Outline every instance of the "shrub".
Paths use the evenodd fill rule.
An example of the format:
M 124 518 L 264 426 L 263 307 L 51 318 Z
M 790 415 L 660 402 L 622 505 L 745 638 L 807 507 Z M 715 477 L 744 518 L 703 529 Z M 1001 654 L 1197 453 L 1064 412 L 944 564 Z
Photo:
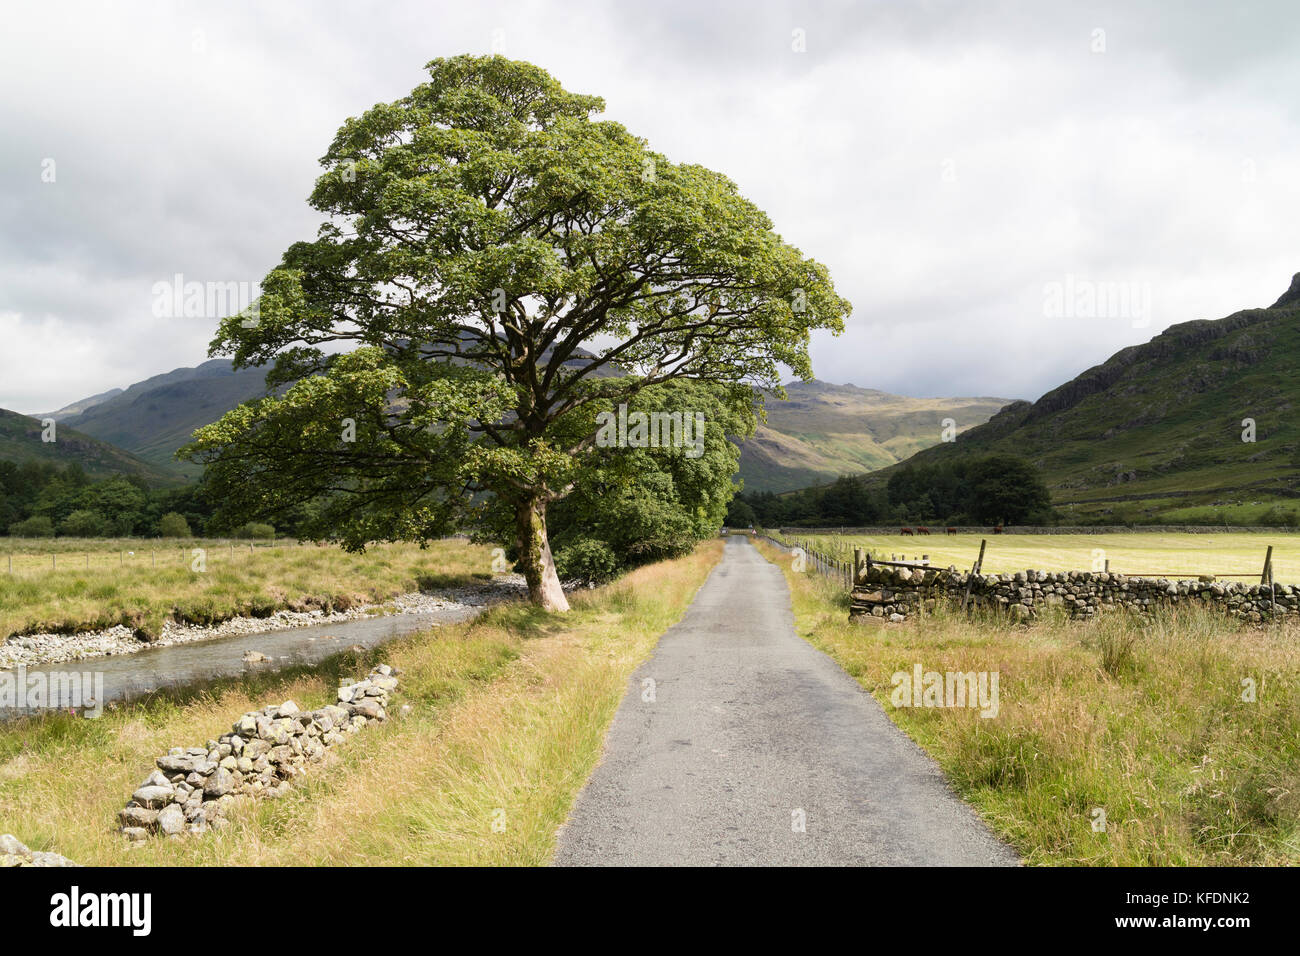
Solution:
M 159 519 L 158 530 L 160 536 L 170 538 L 187 538 L 193 536 L 188 523 L 184 516 L 176 512 L 168 512 Z
M 614 578 L 621 569 L 620 562 L 610 547 L 602 541 L 591 539 L 583 539 L 559 551 L 555 556 L 556 569 L 561 580 L 570 581 L 576 580 L 589 585 L 599 584 Z
M 234 535 L 240 538 L 263 539 L 273 539 L 275 535 L 275 528 L 270 524 L 254 522 L 249 522 L 235 529 Z
M 34 516 L 25 520 L 14 523 L 9 526 L 9 534 L 16 537 L 52 537 L 54 533 L 53 523 L 49 517 L 43 516 Z
M 1278 505 L 1274 505 L 1266 511 L 1261 513 L 1256 522 L 1260 526 L 1280 527 L 1296 527 L 1300 522 L 1300 514 L 1293 510 L 1288 510 Z
M 96 511 L 88 509 L 79 509 L 71 512 L 61 523 L 59 527 L 60 534 L 73 537 L 93 537 L 106 536 L 112 529 L 110 523 L 103 515 Z

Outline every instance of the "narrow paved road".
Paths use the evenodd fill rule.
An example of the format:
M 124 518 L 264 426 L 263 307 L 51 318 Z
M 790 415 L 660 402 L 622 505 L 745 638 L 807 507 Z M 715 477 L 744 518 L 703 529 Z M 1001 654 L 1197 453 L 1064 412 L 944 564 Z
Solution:
M 725 555 L 678 624 L 665 633 L 651 659 L 636 674 L 611 726 L 604 756 L 561 831 L 555 862 L 561 865 L 1013 865 L 1019 861 L 950 789 L 936 765 L 891 723 L 879 704 L 834 662 L 795 634 L 788 590 L 780 570 L 765 560 L 746 537 L 727 538 Z M 653 701 L 645 700 L 648 681 L 653 681 Z

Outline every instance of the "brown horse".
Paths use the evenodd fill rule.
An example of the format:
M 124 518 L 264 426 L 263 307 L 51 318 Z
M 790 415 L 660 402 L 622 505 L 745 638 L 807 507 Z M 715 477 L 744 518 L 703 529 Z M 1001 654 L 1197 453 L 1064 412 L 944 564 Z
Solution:
M 957 529 L 954 527 L 946 527 L 946 534 L 950 535 L 954 535 L 958 533 Z
M 1003 526 L 1000 524 L 991 529 L 993 534 L 1003 534 Z
M 928 535 L 931 533 L 928 528 L 919 526 L 915 529 L 917 534 L 924 535 Z
M 913 536 L 914 534 L 913 529 L 908 527 L 904 527 L 900 529 L 900 535 Z

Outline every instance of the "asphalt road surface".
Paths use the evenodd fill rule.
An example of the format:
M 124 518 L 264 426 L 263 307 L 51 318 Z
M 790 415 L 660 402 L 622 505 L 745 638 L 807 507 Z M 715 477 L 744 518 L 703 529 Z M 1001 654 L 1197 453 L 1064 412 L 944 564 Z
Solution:
M 950 789 L 936 764 L 891 723 L 879 704 L 832 660 L 795 635 L 788 589 L 780 570 L 765 560 L 747 537 L 728 537 L 725 553 L 683 618 L 663 636 L 652 658 L 635 674 L 610 729 L 604 756 L 560 833 L 555 863 L 559 865 L 1015 865 L 1019 860 Z

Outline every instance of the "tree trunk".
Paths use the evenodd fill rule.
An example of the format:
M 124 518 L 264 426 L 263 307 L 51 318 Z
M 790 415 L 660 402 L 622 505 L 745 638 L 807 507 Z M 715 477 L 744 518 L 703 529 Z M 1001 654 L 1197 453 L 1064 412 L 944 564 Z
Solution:
M 520 567 L 528 586 L 530 598 L 533 603 L 547 610 L 565 612 L 569 610 L 567 599 L 561 587 L 548 540 L 546 525 L 546 507 L 544 502 L 524 500 L 516 505 L 516 533 Z

